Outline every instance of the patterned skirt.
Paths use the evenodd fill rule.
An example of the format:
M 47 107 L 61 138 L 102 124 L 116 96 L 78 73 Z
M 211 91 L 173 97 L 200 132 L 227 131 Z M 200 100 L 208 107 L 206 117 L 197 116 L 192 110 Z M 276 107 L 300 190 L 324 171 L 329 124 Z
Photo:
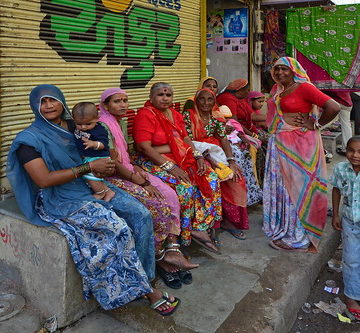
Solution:
M 273 135 L 269 141 L 267 152 L 263 194 L 263 208 L 264 212 L 263 229 L 267 237 L 273 240 L 277 240 L 281 239 L 285 244 L 294 248 L 305 248 L 309 246 L 310 242 L 305 230 L 297 214 L 296 208 L 292 203 L 289 195 L 285 187 L 280 170 L 279 154 L 275 144 L 275 138 Z
M 252 160 L 250 155 L 247 150 L 242 150 L 236 145 L 232 144 L 231 146 L 233 154 L 236 160 L 236 163 L 240 166 L 243 176 L 245 177 L 247 190 L 247 205 L 250 206 L 259 202 L 261 202 L 263 196 L 262 191 L 257 182 L 254 175 Z
M 220 187 L 216 173 L 209 170 L 206 176 L 212 190 L 212 194 L 211 197 L 204 197 L 198 187 L 194 185 L 178 181 L 175 177 L 160 168 L 151 161 L 147 160 L 140 156 L 136 156 L 136 161 L 144 170 L 158 177 L 164 182 L 171 186 L 176 192 L 178 196 L 180 204 L 181 241 L 183 245 L 189 245 L 191 242 L 191 230 L 205 231 L 212 227 L 218 221 L 222 220 L 221 195 Z
M 125 191 L 132 196 L 141 202 L 150 212 L 152 216 L 154 229 L 155 245 L 156 250 L 158 251 L 162 249 L 165 241 L 170 233 L 179 222 L 177 217 L 173 215 L 169 206 L 165 200 L 160 200 L 155 198 L 151 198 L 143 187 L 126 180 L 116 177 L 107 178 L 108 181 L 117 187 Z
M 117 308 L 130 302 L 152 291 L 147 274 L 144 269 L 137 252 L 131 230 L 125 221 L 111 210 L 106 208 L 98 202 L 83 202 L 81 208 L 66 218 L 61 220 L 52 218 L 45 210 L 42 203 L 41 191 L 36 202 L 36 210 L 40 217 L 47 222 L 51 223 L 63 233 L 67 240 L 69 248 L 77 269 L 82 277 L 84 298 L 89 299 L 92 294 L 104 310 L 108 310 Z M 151 250 L 147 255 L 154 256 L 153 242 L 149 233 L 149 228 L 143 227 L 142 242 L 145 247 L 144 251 Z M 150 224 L 144 220 L 140 220 L 139 227 L 142 221 L 145 226 Z M 150 268 L 149 275 L 154 276 L 153 268 Z M 116 196 L 122 196 L 118 191 Z M 143 241 L 146 237 L 149 241 Z M 116 205 L 116 201 L 111 203 Z M 144 215 L 148 221 L 148 216 Z

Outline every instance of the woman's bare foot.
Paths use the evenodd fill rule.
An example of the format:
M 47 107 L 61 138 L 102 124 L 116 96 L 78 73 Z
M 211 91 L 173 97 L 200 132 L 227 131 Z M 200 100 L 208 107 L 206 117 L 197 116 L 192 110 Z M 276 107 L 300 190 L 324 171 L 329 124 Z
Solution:
M 181 269 L 177 266 L 167 262 L 163 259 L 162 260 L 156 261 L 156 265 L 162 268 L 167 272 L 171 273 L 175 273 L 179 271 Z
M 360 311 L 360 306 L 358 302 L 357 301 L 347 297 L 346 296 L 345 303 L 349 309 L 350 308 L 355 309 Z
M 166 252 L 163 261 L 164 261 L 169 264 L 171 264 L 176 266 L 183 270 L 188 270 L 196 268 L 200 265 L 194 264 L 184 257 L 184 256 L 181 252 L 173 251 L 169 250 L 164 251 Z
M 115 192 L 113 191 L 109 188 L 105 190 L 105 194 L 102 200 L 109 202 L 115 195 Z
M 105 195 L 104 193 L 98 194 L 94 193 L 93 196 L 95 199 L 99 200 L 103 200 L 103 199 Z
M 152 305 L 161 299 L 163 296 L 164 295 L 162 291 L 158 289 L 153 288 L 153 292 L 148 294 L 146 294 L 146 296 L 150 303 L 150 305 Z M 169 302 L 166 302 L 156 308 L 157 311 L 160 312 L 165 311 L 171 308 L 172 307 L 171 303 L 169 303 L 175 301 L 175 297 L 171 295 L 168 296 L 168 297 L 170 301 L 170 302 Z
M 221 228 L 228 229 L 235 229 L 235 226 L 229 221 L 225 218 L 224 217 L 221 223 Z
M 196 231 L 192 230 L 191 233 L 192 237 L 198 241 L 196 242 L 200 242 L 204 244 L 202 246 L 206 248 L 211 249 L 215 252 L 220 252 L 218 248 L 216 246 L 212 241 L 209 235 L 206 231 Z

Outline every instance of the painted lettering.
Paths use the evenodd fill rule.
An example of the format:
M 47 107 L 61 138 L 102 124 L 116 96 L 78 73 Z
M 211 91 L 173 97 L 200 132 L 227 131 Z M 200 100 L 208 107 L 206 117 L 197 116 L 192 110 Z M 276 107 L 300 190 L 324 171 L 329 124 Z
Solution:
M 116 12 L 106 7 L 98 1 L 94 0 L 83 2 L 68 0 L 41 0 L 41 11 L 47 14 L 42 21 L 40 27 L 40 37 L 67 62 L 97 63 L 106 55 L 107 65 L 119 65 L 130 66 L 123 73 L 120 79 L 120 87 L 125 88 L 143 88 L 155 76 L 155 66 L 171 66 L 177 58 L 182 47 L 175 42 L 180 32 L 180 24 L 179 17 L 172 13 L 135 6 L 125 12 Z M 180 1 L 170 0 L 162 0 L 160 5 L 165 4 L 167 8 L 181 8 Z
M 20 242 L 18 241 L 17 236 L 13 233 L 11 231 L 11 224 L 10 226 L 6 225 L 7 226 L 2 227 L 0 232 L 0 236 L 2 239 L 3 243 L 4 243 L 12 248 L 13 254 L 15 257 L 19 257 L 21 250 Z

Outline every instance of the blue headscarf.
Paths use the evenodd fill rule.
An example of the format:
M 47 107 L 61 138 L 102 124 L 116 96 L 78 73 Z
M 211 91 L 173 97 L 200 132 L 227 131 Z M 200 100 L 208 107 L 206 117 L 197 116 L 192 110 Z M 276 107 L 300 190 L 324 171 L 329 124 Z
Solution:
M 67 120 L 71 118 L 64 96 L 58 87 L 51 85 L 39 85 L 32 90 L 29 96 L 29 100 L 31 108 L 35 115 L 35 121 L 27 128 L 18 134 L 13 142 L 8 155 L 7 168 L 7 176 L 14 192 L 19 206 L 27 219 L 32 223 L 38 225 L 45 226 L 50 224 L 40 219 L 35 210 L 34 205 L 37 193 L 39 189 L 33 182 L 17 158 L 16 151 L 22 144 L 34 147 L 41 156 L 50 171 L 68 169 L 83 163 L 77 150 L 74 139 L 73 134 L 58 125 L 52 123 L 43 117 L 40 111 L 41 101 L 43 97 L 51 97 L 61 102 L 64 108 L 62 118 Z M 54 218 L 63 219 L 80 208 L 89 201 L 94 201 L 89 188 L 85 182 L 81 179 L 76 179 L 65 184 L 49 187 L 42 190 L 43 194 L 43 203 L 45 211 Z

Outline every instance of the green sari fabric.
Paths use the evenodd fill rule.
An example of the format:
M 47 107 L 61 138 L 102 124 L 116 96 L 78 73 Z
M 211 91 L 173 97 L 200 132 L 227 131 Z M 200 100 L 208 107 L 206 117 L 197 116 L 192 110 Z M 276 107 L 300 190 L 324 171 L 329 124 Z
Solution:
M 286 13 L 288 51 L 290 55 L 293 46 L 313 62 L 326 70 L 331 77 L 338 82 L 344 84 L 349 87 L 353 86 L 360 72 L 360 50 L 359 46 L 360 24 L 360 4 L 347 5 L 323 7 L 313 7 L 293 9 L 288 9 Z

